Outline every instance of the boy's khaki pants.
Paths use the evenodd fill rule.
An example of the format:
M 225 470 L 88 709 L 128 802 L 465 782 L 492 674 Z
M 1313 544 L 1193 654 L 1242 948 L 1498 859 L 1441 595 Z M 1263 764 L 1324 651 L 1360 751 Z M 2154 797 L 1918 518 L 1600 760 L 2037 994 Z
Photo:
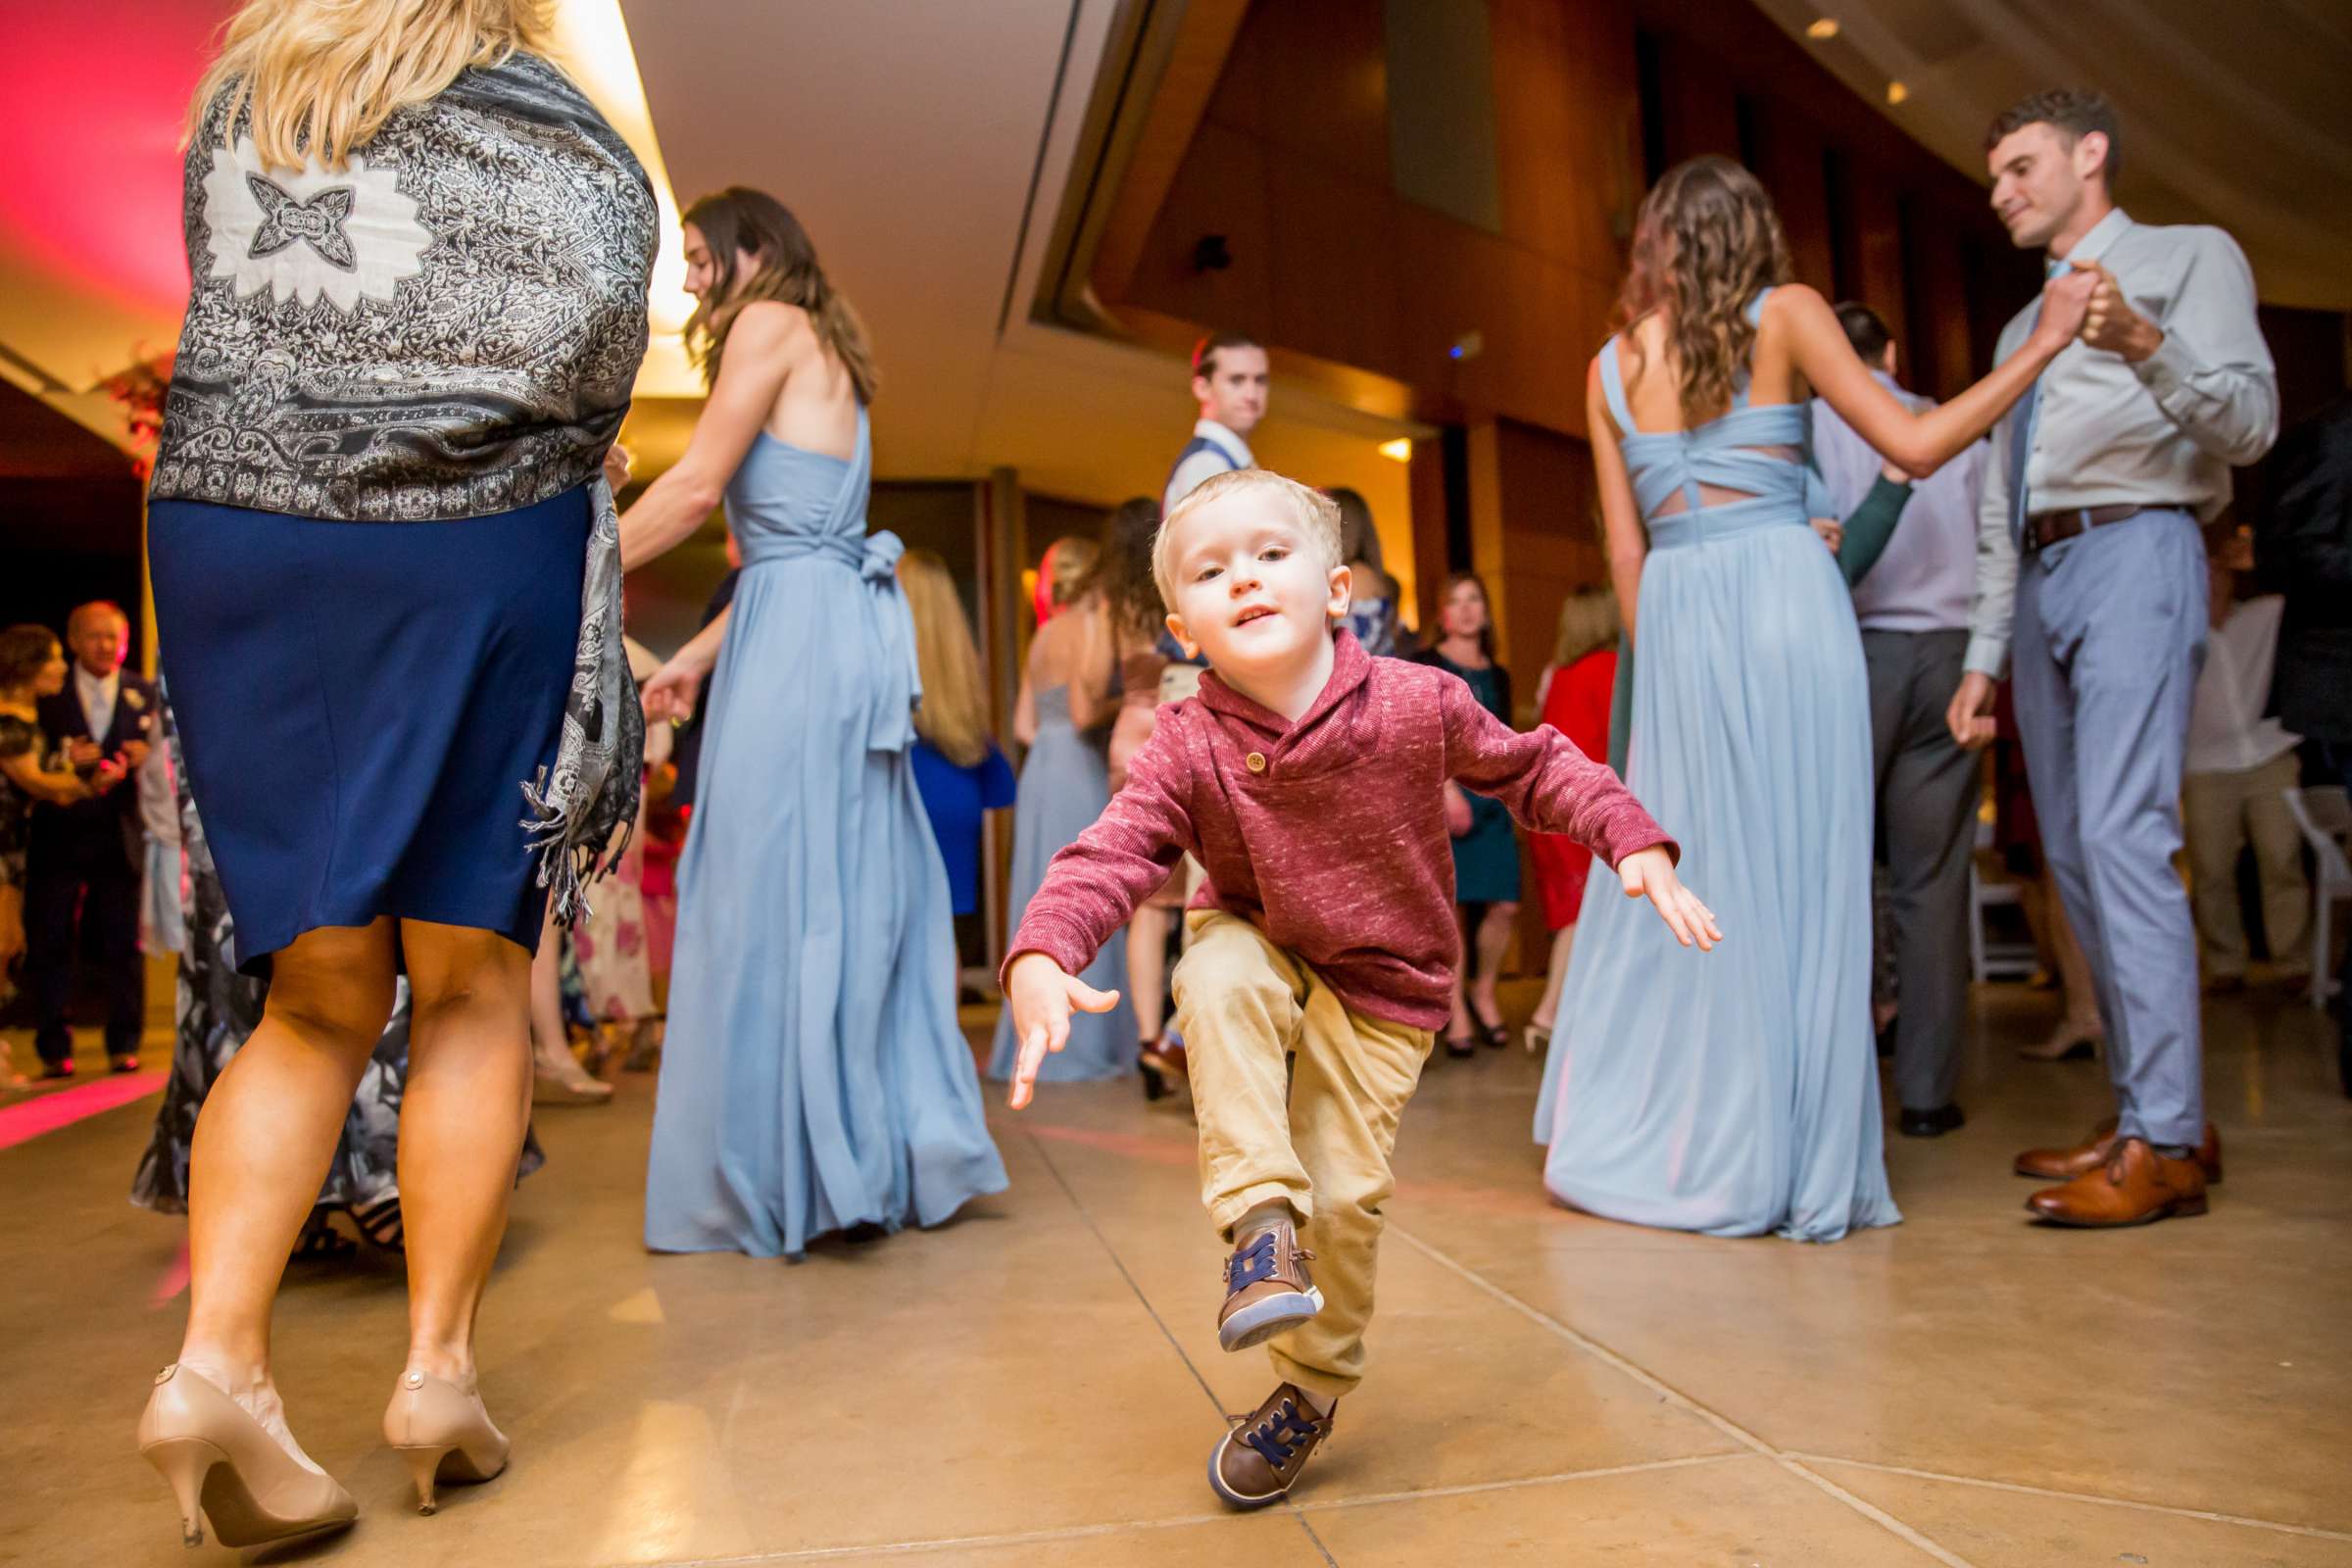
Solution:
M 1372 1313 L 1382 1207 L 1395 1188 L 1389 1161 L 1399 1120 L 1433 1046 L 1434 1033 L 1350 1012 L 1314 971 L 1247 921 L 1219 911 L 1193 911 L 1186 917 L 1192 944 L 1173 975 L 1178 1026 L 1186 1042 L 1199 1127 L 1203 1202 L 1221 1235 L 1259 1204 L 1285 1199 L 1299 1216 L 1300 1243 L 1316 1254 L 1307 1267 L 1326 1303 L 1309 1322 L 1267 1343 L 1278 1376 L 1327 1399 L 1348 1395 L 1360 1380 L 1365 1359 L 1361 1337 Z M 1287 1057 L 1296 1055 L 1296 1068 L 1286 1084 Z

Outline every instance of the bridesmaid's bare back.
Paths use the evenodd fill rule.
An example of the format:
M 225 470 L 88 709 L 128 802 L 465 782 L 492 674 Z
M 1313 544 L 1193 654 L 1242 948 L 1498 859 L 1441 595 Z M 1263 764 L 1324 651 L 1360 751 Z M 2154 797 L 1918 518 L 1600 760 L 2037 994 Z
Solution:
M 1639 320 L 1622 335 L 1620 358 L 1628 402 L 1640 431 L 1668 432 L 1683 429 L 1678 371 L 1668 344 L 1665 316 L 1654 313 Z M 1751 373 L 1749 403 L 1755 407 L 1806 401 L 1810 396 L 1777 322 L 1772 302 L 1768 297 L 1749 356 Z
M 788 371 L 762 427 L 774 439 L 816 454 L 849 460 L 856 450 L 858 408 L 854 380 L 842 363 L 819 339 L 808 312 L 796 306 L 764 302 L 760 308 L 783 312 L 790 323 L 784 347 Z

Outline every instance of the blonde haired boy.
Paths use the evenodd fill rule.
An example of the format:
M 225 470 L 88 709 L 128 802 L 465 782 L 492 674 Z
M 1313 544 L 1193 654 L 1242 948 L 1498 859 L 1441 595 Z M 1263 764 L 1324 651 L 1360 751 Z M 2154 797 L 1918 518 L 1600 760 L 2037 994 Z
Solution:
M 1721 937 L 1712 916 L 1675 876 L 1676 848 L 1613 774 L 1550 728 L 1518 735 L 1488 714 L 1457 676 L 1369 655 L 1336 622 L 1349 603 L 1335 507 L 1315 491 L 1259 469 L 1210 479 L 1169 513 L 1153 549 L 1171 633 L 1210 664 L 1198 697 L 1168 707 L 1102 817 L 1054 860 L 1015 935 L 1003 978 L 1020 1051 L 1009 1103 L 1026 1106 L 1043 1057 L 1065 1043 L 1072 1010 L 1104 1011 L 1117 1000 L 1073 978 L 1187 852 L 1199 857 L 1209 876 L 1188 916 L 1195 941 L 1173 977 L 1179 1024 L 1192 1054 L 1204 1205 L 1219 1233 L 1234 1242 L 1218 1334 L 1227 1350 L 1267 1342 L 1280 1384 L 1256 1411 L 1217 1443 L 1208 1464 L 1211 1487 L 1232 1507 L 1261 1507 L 1286 1495 L 1360 1375 L 1396 1124 L 1444 1019 L 1459 954 L 1443 789 L 1448 779 L 1500 800 L 1529 827 L 1575 836 L 1618 871 L 1629 896 L 1648 896 L 1684 945 L 1707 949 Z

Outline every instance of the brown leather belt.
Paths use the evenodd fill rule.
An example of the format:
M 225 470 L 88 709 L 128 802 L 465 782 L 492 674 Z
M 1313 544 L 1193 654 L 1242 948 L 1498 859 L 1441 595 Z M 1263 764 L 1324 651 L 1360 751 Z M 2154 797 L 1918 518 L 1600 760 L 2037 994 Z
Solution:
M 2160 503 L 2126 503 L 2092 508 L 2037 513 L 2028 517 L 2024 529 L 2023 548 L 2030 553 L 2080 535 L 2090 528 L 2123 521 L 2148 511 L 2188 510 L 2183 504 Z

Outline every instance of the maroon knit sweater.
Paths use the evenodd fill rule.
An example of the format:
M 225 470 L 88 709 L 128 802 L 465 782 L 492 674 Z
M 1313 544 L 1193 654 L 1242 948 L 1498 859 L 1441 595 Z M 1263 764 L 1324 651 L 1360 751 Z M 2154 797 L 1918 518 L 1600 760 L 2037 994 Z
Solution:
M 1130 761 L 1128 782 L 1097 822 L 1055 858 L 1021 920 L 1005 964 L 1027 951 L 1047 954 L 1067 973 L 1078 974 L 1188 852 L 1199 858 L 1209 877 L 1196 903 L 1248 919 L 1316 971 L 1351 1010 L 1413 1027 L 1439 1029 L 1449 1020 L 1451 984 L 1460 954 L 1451 854 L 1442 796 L 1446 778 L 1502 802 L 1526 827 L 1572 836 L 1613 867 L 1625 854 L 1672 842 L 1606 765 L 1590 760 L 1554 728 L 1517 734 L 1487 711 L 1460 678 L 1438 669 L 1366 655 L 1351 633 L 1339 631 L 1332 678 L 1296 725 L 1205 674 L 1198 697 L 1160 709 L 1154 736 Z

